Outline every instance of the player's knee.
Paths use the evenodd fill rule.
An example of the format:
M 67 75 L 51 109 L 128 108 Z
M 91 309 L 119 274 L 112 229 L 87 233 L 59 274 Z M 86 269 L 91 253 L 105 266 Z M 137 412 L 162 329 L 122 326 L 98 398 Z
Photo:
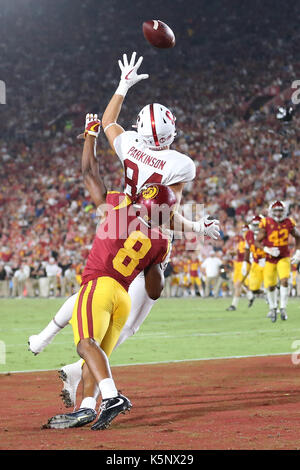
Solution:
M 84 360 L 89 353 L 89 352 L 95 348 L 95 343 L 93 339 L 91 338 L 86 338 L 80 340 L 77 346 L 77 351 L 80 357 L 82 357 Z
M 282 280 L 281 278 L 280 285 L 284 287 L 288 287 L 288 278 L 283 278 Z

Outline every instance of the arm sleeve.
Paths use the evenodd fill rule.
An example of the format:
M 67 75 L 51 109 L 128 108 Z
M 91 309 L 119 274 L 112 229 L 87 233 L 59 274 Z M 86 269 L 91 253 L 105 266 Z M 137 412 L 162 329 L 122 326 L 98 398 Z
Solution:
M 248 232 L 246 235 L 245 240 L 245 249 L 250 249 L 250 247 L 253 242 L 251 233 Z
M 170 248 L 170 241 L 168 240 L 164 240 L 165 243 L 162 246 L 162 248 L 159 254 L 155 260 L 154 260 L 152 264 L 159 264 L 163 262 L 166 258 L 169 252 Z

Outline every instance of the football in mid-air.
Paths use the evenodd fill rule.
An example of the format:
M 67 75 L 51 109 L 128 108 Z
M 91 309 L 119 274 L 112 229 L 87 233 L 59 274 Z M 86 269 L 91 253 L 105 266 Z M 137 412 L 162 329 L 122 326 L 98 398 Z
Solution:
M 172 30 L 168 25 L 163 22 L 159 20 L 150 20 L 143 23 L 143 33 L 145 38 L 152 46 L 165 49 L 174 47 L 175 43 L 175 36 Z

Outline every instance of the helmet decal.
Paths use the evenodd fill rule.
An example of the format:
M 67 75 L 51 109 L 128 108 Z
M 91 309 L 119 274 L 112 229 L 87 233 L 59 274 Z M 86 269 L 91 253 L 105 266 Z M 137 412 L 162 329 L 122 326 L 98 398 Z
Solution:
M 150 186 L 148 187 L 142 191 L 142 195 L 144 199 L 154 199 L 158 193 L 159 192 L 159 188 L 156 186 Z
M 168 117 L 174 126 L 175 122 L 175 119 L 171 112 L 168 110 L 166 112 L 166 116 Z

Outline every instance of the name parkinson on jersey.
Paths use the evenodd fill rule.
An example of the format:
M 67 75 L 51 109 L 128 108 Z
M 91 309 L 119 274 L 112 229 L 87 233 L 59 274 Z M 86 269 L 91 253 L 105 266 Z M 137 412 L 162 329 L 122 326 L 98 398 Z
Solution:
M 146 153 L 139 150 L 133 146 L 128 150 L 128 155 L 139 161 L 140 161 L 145 164 L 160 170 L 164 170 L 163 169 L 166 163 L 166 161 L 159 159 L 156 158 L 151 156 Z

